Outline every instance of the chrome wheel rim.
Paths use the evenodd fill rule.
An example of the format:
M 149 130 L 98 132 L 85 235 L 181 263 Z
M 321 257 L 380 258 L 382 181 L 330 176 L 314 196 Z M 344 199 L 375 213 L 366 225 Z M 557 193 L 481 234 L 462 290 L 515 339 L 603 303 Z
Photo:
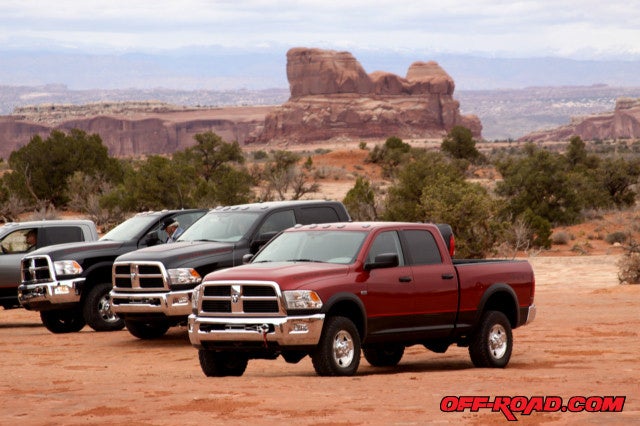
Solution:
M 354 347 L 354 343 L 351 335 L 347 332 L 343 330 L 338 333 L 335 337 L 333 347 L 333 357 L 336 364 L 340 367 L 345 368 L 350 366 L 353 361 L 355 352 Z
M 110 299 L 109 295 L 105 295 L 99 302 L 98 310 L 100 317 L 104 320 L 108 322 L 113 322 L 119 319 L 117 315 L 111 310 L 111 306 Z
M 508 342 L 507 341 L 507 334 L 505 328 L 499 324 L 494 324 L 489 332 L 488 341 L 489 351 L 494 359 L 499 359 L 503 357 L 507 351 Z

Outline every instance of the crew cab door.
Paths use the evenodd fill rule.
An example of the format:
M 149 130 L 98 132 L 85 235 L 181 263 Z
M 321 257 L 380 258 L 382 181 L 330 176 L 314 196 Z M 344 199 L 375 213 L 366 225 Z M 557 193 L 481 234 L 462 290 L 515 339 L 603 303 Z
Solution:
M 412 297 L 414 310 L 413 325 L 418 333 L 424 333 L 431 337 L 445 337 L 453 330 L 456 318 L 458 306 L 458 282 L 455 268 L 448 258 L 444 262 L 442 252 L 445 248 L 441 238 L 437 239 L 429 230 L 420 229 L 400 231 L 406 251 L 406 259 L 411 268 L 414 284 Z
M 362 298 L 367 312 L 368 324 L 368 333 L 370 341 L 382 336 L 387 340 L 392 336 L 406 331 L 412 318 L 414 285 L 411 268 L 406 263 L 399 237 L 397 231 L 384 231 L 376 235 L 367 252 L 365 264 L 372 264 L 377 256 L 383 254 L 397 254 L 399 266 L 386 267 L 371 269 L 363 273 L 365 294 Z

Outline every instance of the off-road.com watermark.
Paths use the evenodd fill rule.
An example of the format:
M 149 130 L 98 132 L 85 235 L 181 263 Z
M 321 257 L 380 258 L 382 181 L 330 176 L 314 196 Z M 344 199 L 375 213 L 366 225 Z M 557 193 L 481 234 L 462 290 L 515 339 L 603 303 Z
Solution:
M 446 396 L 441 401 L 440 406 L 441 412 L 462 412 L 468 410 L 472 412 L 477 412 L 484 409 L 502 413 L 508 421 L 517 421 L 516 413 L 523 415 L 529 415 L 535 412 L 622 412 L 626 398 L 626 396 L 572 396 L 565 401 L 561 396 L 533 396 L 529 397 L 523 396 L 496 396 L 492 399 L 488 396 Z

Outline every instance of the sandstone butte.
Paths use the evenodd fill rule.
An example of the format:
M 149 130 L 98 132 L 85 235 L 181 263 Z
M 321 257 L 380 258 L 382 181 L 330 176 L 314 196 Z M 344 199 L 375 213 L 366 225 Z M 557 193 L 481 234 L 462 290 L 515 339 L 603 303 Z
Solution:
M 482 126 L 478 117 L 472 115 L 464 116 L 460 114 L 459 103 L 453 97 L 455 85 L 453 79 L 435 62 L 415 62 L 409 68 L 405 78 L 391 73 L 378 71 L 368 75 L 359 62 L 348 52 L 302 48 L 293 48 L 287 52 L 287 74 L 291 96 L 286 103 L 270 112 L 266 117 L 264 127 L 248 143 L 283 142 L 304 143 L 334 139 L 352 139 L 384 138 L 395 136 L 405 139 L 426 138 L 440 138 L 458 124 L 470 129 L 475 137 L 481 137 Z
M 152 101 L 129 103 L 100 103 L 81 106 L 65 105 L 41 105 L 16 109 L 12 115 L 0 117 L 0 157 L 7 159 L 12 151 L 28 143 L 35 134 L 46 138 L 54 128 L 66 131 L 75 128 L 100 135 L 110 154 L 119 157 L 172 153 L 194 144 L 193 135 L 212 130 L 228 141 L 237 141 L 241 144 L 290 143 L 312 143 L 318 141 L 397 137 L 404 138 L 422 138 L 441 137 L 455 125 L 467 126 L 476 137 L 480 137 L 482 126 L 477 116 L 460 116 L 459 103 L 452 98 L 455 85 L 452 78 L 435 62 L 417 62 L 411 65 L 405 78 L 379 70 L 369 75 L 350 53 L 306 48 L 292 48 L 287 54 L 287 73 L 291 95 L 288 101 L 280 106 L 205 108 L 177 107 Z

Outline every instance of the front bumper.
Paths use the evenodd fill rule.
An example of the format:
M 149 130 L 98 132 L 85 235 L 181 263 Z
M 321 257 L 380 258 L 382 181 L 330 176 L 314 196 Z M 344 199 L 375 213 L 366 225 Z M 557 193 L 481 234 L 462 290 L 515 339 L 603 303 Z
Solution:
M 281 347 L 289 347 L 312 346 L 317 345 L 320 339 L 325 317 L 324 313 L 305 316 L 283 317 L 252 317 L 234 318 L 218 317 L 214 318 L 202 317 L 191 314 L 188 320 L 188 332 L 190 341 L 196 348 L 202 348 L 204 342 L 222 343 L 227 342 L 258 343 L 269 344 L 275 344 Z
M 119 292 L 112 290 L 110 294 L 111 298 L 111 308 L 114 313 L 125 316 L 128 314 L 158 314 L 170 317 L 187 316 L 191 313 L 191 303 L 193 290 L 175 291 L 162 293 L 144 292 L 128 293 L 130 292 Z
M 81 290 L 85 282 L 85 277 L 75 279 L 33 284 L 23 284 L 18 287 L 18 300 L 23 307 L 29 310 L 40 310 L 56 305 L 79 303 L 81 295 Z

